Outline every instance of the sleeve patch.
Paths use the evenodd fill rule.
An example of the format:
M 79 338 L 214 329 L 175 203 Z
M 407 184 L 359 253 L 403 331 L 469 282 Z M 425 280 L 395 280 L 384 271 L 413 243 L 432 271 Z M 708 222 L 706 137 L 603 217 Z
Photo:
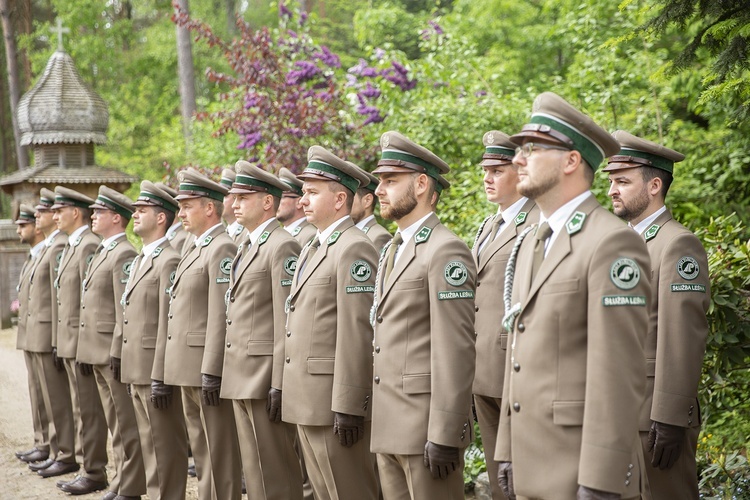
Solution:
M 372 274 L 372 270 L 370 264 L 363 260 L 356 260 L 352 265 L 350 269 L 350 273 L 352 277 L 355 281 L 362 282 L 366 281 L 370 278 Z
M 374 285 L 359 285 L 355 286 L 347 286 L 345 290 L 347 294 L 356 293 L 374 293 L 375 289 Z
M 698 263 L 696 259 L 690 256 L 683 256 L 677 263 L 677 269 L 678 273 L 683 279 L 690 280 L 697 278 L 700 272 L 700 268 Z
M 287 287 L 291 286 L 292 282 L 292 279 L 284 279 L 280 281 L 281 286 L 283 287 Z
M 645 296 L 638 296 L 616 295 L 611 295 L 602 297 L 602 302 L 603 306 L 607 307 L 618 306 L 646 306 L 646 301 Z
M 124 275 L 129 276 L 130 276 L 132 268 L 133 260 L 131 260 L 123 264 L 122 270 Z
M 471 299 L 475 297 L 473 290 L 458 290 L 454 291 L 438 291 L 438 299 L 441 300 Z
M 284 264 L 284 270 L 289 276 L 293 276 L 296 270 L 297 265 L 298 261 L 298 257 L 292 256 L 285 259 Z
M 705 285 L 700 284 L 686 283 L 671 283 L 670 288 L 671 292 L 698 292 L 705 293 L 706 289 Z
M 456 286 L 461 286 L 468 280 L 468 268 L 460 261 L 452 261 L 447 264 L 444 271 L 445 280 L 451 285 Z
M 228 275 L 230 274 L 231 270 L 232 258 L 227 257 L 223 259 L 220 263 L 220 270 L 223 274 Z
M 623 290 L 629 290 L 635 287 L 639 283 L 641 273 L 639 267 L 635 261 L 631 259 L 622 257 L 616 260 L 612 265 L 610 269 L 610 277 L 615 286 Z

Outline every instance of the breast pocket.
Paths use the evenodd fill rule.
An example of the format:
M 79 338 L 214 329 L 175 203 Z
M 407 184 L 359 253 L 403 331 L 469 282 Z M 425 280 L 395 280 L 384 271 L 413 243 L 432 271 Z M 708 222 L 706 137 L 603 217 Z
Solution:
M 306 283 L 306 285 L 311 286 L 325 286 L 330 284 L 331 282 L 331 277 L 329 276 L 326 276 L 322 277 L 310 278 Z
M 416 279 L 400 280 L 393 285 L 393 290 L 406 290 L 419 289 L 424 288 L 424 278 L 418 278 Z
M 569 279 L 550 282 L 545 283 L 541 290 L 543 295 L 569 293 L 573 293 L 579 291 L 579 284 L 580 280 L 578 278 Z

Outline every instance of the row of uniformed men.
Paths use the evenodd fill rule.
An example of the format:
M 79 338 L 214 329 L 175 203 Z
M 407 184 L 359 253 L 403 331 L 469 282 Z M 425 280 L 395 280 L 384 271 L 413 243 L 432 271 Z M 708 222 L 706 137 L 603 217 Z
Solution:
M 662 203 L 678 153 L 620 131 L 619 143 L 590 119 L 552 93 L 538 97 L 530 124 L 510 139 L 499 131 L 485 134 L 485 191 L 502 211 L 482 223 L 472 251 L 440 223 L 433 211 L 449 168 L 440 158 L 396 132 L 383 134 L 376 191 L 384 218 L 395 221 L 399 230 L 380 253 L 352 221 L 353 206 L 363 200 L 359 188 L 373 181 L 364 171 L 317 146 L 311 147 L 299 206 L 317 231 L 303 249 L 276 221 L 291 185 L 242 161 L 231 188 L 234 214 L 243 230 L 237 251 L 220 221 L 227 189 L 191 170 L 182 172 L 177 197 L 144 181 L 133 228 L 144 240 L 144 254 L 127 269 L 113 258 L 108 285 L 122 284 L 122 318 L 98 314 L 95 320 L 112 325 L 111 362 L 82 359 L 87 287 L 95 282 L 105 254 L 117 252 L 105 232 L 105 251 L 94 257 L 83 285 L 78 367 L 92 364 L 104 401 L 116 394 L 106 377 L 131 384 L 151 496 L 184 496 L 184 413 L 198 471 L 200 498 L 239 498 L 239 454 L 251 498 L 302 498 L 302 477 L 293 446 L 297 439 L 316 498 L 376 498 L 375 455 L 384 498 L 463 498 L 462 450 L 470 441 L 472 391 L 491 471 L 501 484 L 492 494 L 544 498 L 636 498 L 651 484 L 654 498 L 668 498 L 654 485 L 689 481 L 675 470 L 694 470 L 694 433 L 698 424 L 696 362 L 702 355 L 708 289 L 705 256 L 696 239 L 670 218 Z M 640 236 L 602 208 L 588 191 L 597 165 L 622 148 L 609 162 L 616 212 L 645 236 Z M 197 237 L 179 256 L 163 242 L 171 221 L 148 218 L 177 203 L 184 228 Z M 103 187 L 93 220 L 95 232 L 102 212 L 113 216 L 130 202 Z M 656 296 L 661 309 L 674 301 L 687 318 L 679 332 L 657 318 Z M 143 493 L 125 489 L 127 457 L 118 470 L 120 496 Z M 654 403 L 638 421 L 648 376 Z M 674 252 L 685 254 L 660 270 L 661 261 Z M 681 357 L 664 360 L 662 343 Z M 643 464 L 644 451 L 663 472 Z M 110 420 L 123 422 L 114 403 Z M 128 375 L 136 365 L 143 365 L 143 375 Z M 109 422 L 114 436 L 125 427 Z M 646 168 L 661 171 L 647 181 Z M 509 350 L 503 322 L 513 337 Z

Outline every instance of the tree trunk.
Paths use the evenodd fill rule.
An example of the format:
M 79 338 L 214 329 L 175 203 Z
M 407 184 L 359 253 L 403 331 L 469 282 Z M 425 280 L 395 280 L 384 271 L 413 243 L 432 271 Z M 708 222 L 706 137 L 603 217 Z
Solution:
M 177 46 L 178 68 L 179 86 L 181 101 L 181 107 L 183 127 L 183 134 L 185 138 L 187 151 L 189 152 L 191 140 L 191 120 L 197 108 L 196 103 L 195 88 L 194 65 L 192 51 L 192 43 L 190 34 L 188 29 L 177 25 L 176 28 Z M 179 8 L 185 13 L 189 15 L 189 7 L 188 0 L 177 0 L 176 2 Z
M 2 173 L 7 173 L 10 165 L 16 166 L 15 151 L 12 122 L 9 115 L 7 95 L 8 97 L 4 50 L 0 52 L 0 165 Z
M 12 120 L 15 142 L 18 170 L 28 166 L 28 158 L 26 149 L 19 144 L 21 140 L 17 114 L 17 106 L 21 96 L 21 90 L 17 57 L 17 50 L 15 38 L 15 31 L 11 17 L 11 9 L 10 0 L 0 0 L 0 16 L 2 19 L 8 80 L 10 111 L 12 115 Z

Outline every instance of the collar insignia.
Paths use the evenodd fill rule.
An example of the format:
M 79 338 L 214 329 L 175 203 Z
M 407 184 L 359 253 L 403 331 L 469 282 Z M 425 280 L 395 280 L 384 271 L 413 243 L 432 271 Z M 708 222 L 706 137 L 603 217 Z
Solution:
M 523 224 L 526 220 L 528 213 L 526 212 L 520 212 L 516 217 L 514 220 L 516 226 Z
M 202 241 L 201 246 L 204 247 L 208 246 L 211 242 L 213 239 L 213 237 L 209 235 Z
M 327 244 L 330 245 L 334 244 L 339 238 L 342 232 L 338 231 L 334 231 L 331 235 L 327 240 Z
M 569 235 L 575 234 L 580 231 L 583 227 L 586 216 L 584 212 L 576 211 L 571 217 L 566 224 L 566 229 Z
M 645 241 L 648 241 L 654 238 L 657 234 L 661 227 L 657 224 L 653 224 L 644 232 Z
M 427 241 L 431 235 L 432 229 L 426 226 L 423 226 L 414 237 L 415 241 L 415 244 L 419 244 Z
M 265 243 L 270 235 L 270 232 L 266 231 L 264 231 L 260 236 L 257 242 L 258 245 Z

